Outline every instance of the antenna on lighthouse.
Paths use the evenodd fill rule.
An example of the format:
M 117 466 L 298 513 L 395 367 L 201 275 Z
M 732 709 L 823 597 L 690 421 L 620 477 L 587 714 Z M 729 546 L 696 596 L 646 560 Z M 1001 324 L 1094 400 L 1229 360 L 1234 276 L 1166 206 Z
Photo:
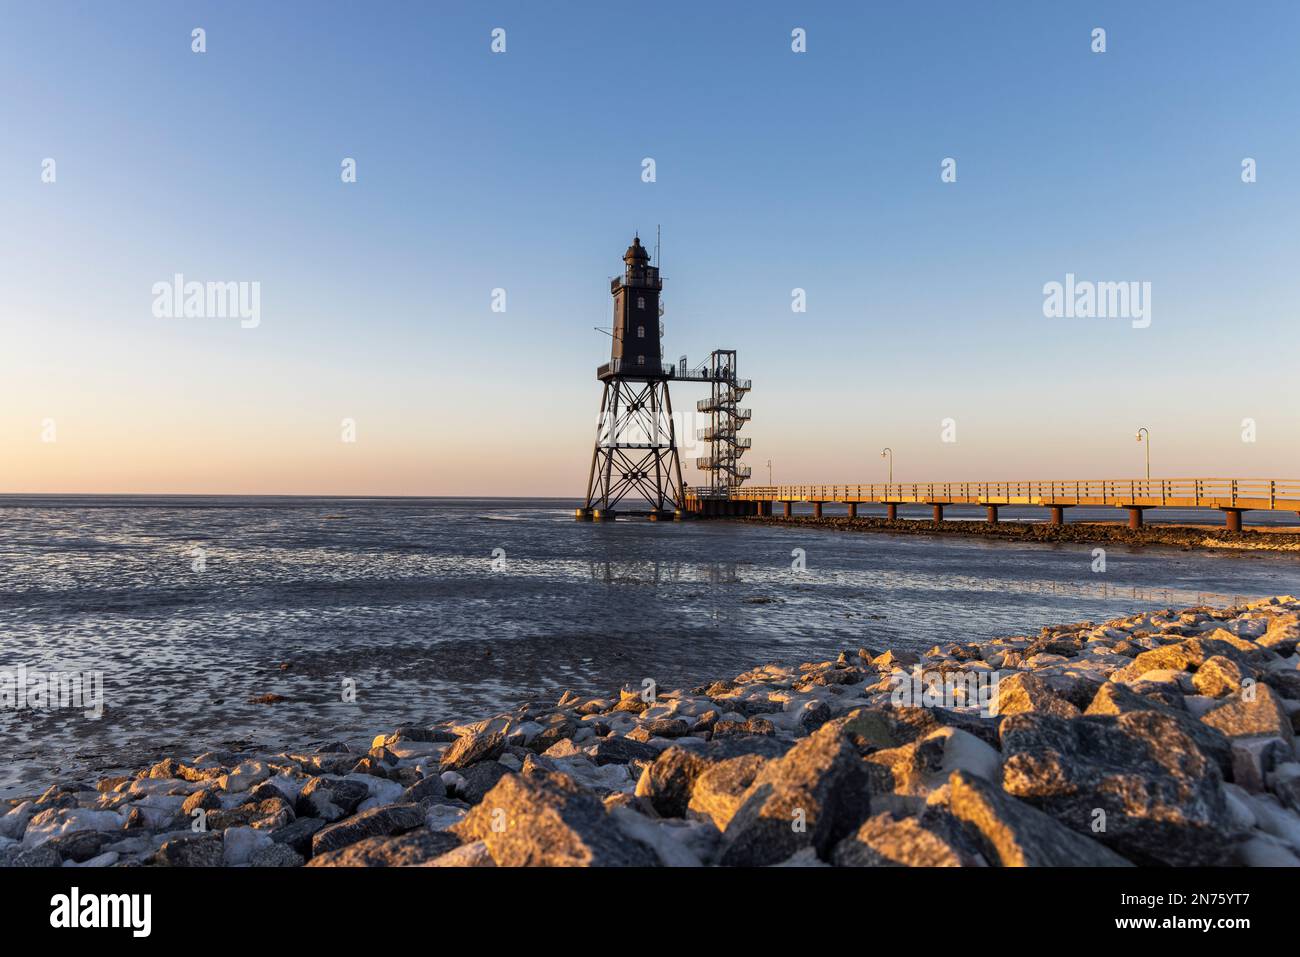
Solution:
M 656 237 L 655 260 L 654 260 L 656 268 L 661 268 L 660 255 L 660 248 L 661 242 L 660 238 L 661 234 L 661 229 L 660 225 L 656 225 Z

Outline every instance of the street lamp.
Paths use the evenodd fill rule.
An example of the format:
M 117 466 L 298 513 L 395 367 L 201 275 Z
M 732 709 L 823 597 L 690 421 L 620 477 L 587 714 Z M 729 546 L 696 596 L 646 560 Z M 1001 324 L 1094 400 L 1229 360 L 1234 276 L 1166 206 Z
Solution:
M 1145 440 L 1146 478 L 1149 483 L 1150 479 L 1150 446 L 1151 442 L 1148 428 L 1140 428 L 1135 436 L 1137 441 L 1142 443 L 1145 434 Z
M 889 484 L 892 484 L 893 453 L 892 448 L 887 447 L 881 451 L 881 458 L 888 458 L 888 480 Z
M 772 462 L 770 459 L 766 462 L 769 473 L 769 487 L 773 486 L 772 475 Z

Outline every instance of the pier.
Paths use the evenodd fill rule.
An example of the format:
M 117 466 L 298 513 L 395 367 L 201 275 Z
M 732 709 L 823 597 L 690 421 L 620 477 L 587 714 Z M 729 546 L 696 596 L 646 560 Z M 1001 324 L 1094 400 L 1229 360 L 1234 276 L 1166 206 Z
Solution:
M 812 504 L 814 517 L 820 518 L 826 504 L 843 504 L 849 517 L 855 519 L 860 505 L 883 506 L 890 521 L 897 520 L 898 505 L 930 505 L 934 521 L 942 521 L 947 506 L 983 506 L 988 523 L 997 524 L 1002 506 L 1037 506 L 1048 510 L 1049 524 L 1065 524 L 1065 510 L 1077 506 L 1114 507 L 1126 510 L 1129 528 L 1141 528 L 1145 510 L 1156 508 L 1203 509 L 1224 513 L 1226 529 L 1241 532 L 1245 511 L 1300 512 L 1300 480 L 1205 478 L 1177 478 L 1169 479 L 1142 479 L 1055 481 L 932 482 L 831 485 L 783 485 L 732 488 L 725 498 L 688 490 L 686 498 L 687 511 L 699 517 L 772 516 L 777 505 L 790 518 L 794 502 Z

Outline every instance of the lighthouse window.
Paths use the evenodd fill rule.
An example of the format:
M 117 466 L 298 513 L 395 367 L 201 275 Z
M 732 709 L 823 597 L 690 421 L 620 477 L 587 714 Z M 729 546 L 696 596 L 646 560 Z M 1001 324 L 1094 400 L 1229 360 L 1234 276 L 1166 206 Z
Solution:
M 645 355 L 638 355 L 637 359 L 638 359 L 637 365 L 642 366 L 645 364 Z
M 637 334 L 638 338 L 645 338 L 645 331 L 644 326 L 637 326 Z
M 645 301 L 644 297 L 638 297 L 637 302 L 637 306 L 638 310 L 645 310 Z

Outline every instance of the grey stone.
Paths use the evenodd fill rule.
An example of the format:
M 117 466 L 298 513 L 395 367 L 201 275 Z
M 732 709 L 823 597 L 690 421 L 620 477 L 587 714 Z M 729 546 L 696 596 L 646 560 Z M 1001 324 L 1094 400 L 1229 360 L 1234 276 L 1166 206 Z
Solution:
M 1004 790 L 1036 806 L 1077 832 L 1090 833 L 1134 862 L 1178 865 L 1211 865 L 1227 863 L 1232 830 L 1218 765 L 1203 753 L 1174 717 L 1154 711 L 1137 711 L 1111 716 L 1100 715 L 1069 719 L 1037 714 L 1012 715 L 1002 721 Z M 1092 832 L 1098 811 L 1104 812 L 1104 831 Z
M 837 725 L 832 723 L 796 743 L 783 757 L 766 763 L 759 771 L 723 834 L 719 862 L 728 866 L 760 866 L 779 863 L 805 847 L 813 847 L 824 860 L 833 845 L 857 827 L 869 815 L 870 805 L 867 776 L 858 753 Z
M 150 860 L 155 866 L 222 867 L 224 844 L 221 833 L 208 833 L 198 836 L 172 839 L 164 842 Z
M 899 819 L 889 813 L 877 814 L 867 819 L 856 832 L 838 843 L 832 851 L 831 862 L 838 866 L 865 867 L 942 867 L 983 866 L 987 863 L 975 842 L 964 834 L 960 823 L 947 812 L 938 808 L 927 808 L 923 814 Z
M 443 753 L 440 764 L 443 771 L 453 770 L 459 771 L 481 761 L 494 760 L 502 754 L 506 744 L 506 735 L 502 731 L 472 733 L 461 736 Z
M 949 779 L 947 809 L 954 817 L 968 825 L 977 834 L 988 862 L 1004 866 L 1076 866 L 1080 867 L 1127 866 L 1129 862 L 1104 846 L 1067 828 L 1048 815 L 1009 795 L 992 783 L 963 771 L 955 771 Z
M 424 813 L 418 804 L 392 804 L 375 807 L 320 830 L 312 837 L 312 857 L 335 850 L 369 837 L 378 836 L 391 836 L 419 827 L 424 821 Z
M 581 788 L 567 775 L 538 771 L 528 776 L 508 774 L 451 830 L 467 843 L 483 841 L 497 866 L 654 866 L 659 858 L 646 845 L 627 838 L 594 795 Z
M 316 856 L 309 862 L 308 867 L 399 867 L 423 865 L 460 846 L 459 839 L 445 831 L 433 832 L 424 827 L 395 836 L 374 836 Z
M 284 844 L 304 857 L 310 855 L 312 840 L 315 834 L 326 826 L 326 822 L 319 818 L 307 817 L 301 817 L 293 822 L 272 831 L 270 835 L 274 842 Z

